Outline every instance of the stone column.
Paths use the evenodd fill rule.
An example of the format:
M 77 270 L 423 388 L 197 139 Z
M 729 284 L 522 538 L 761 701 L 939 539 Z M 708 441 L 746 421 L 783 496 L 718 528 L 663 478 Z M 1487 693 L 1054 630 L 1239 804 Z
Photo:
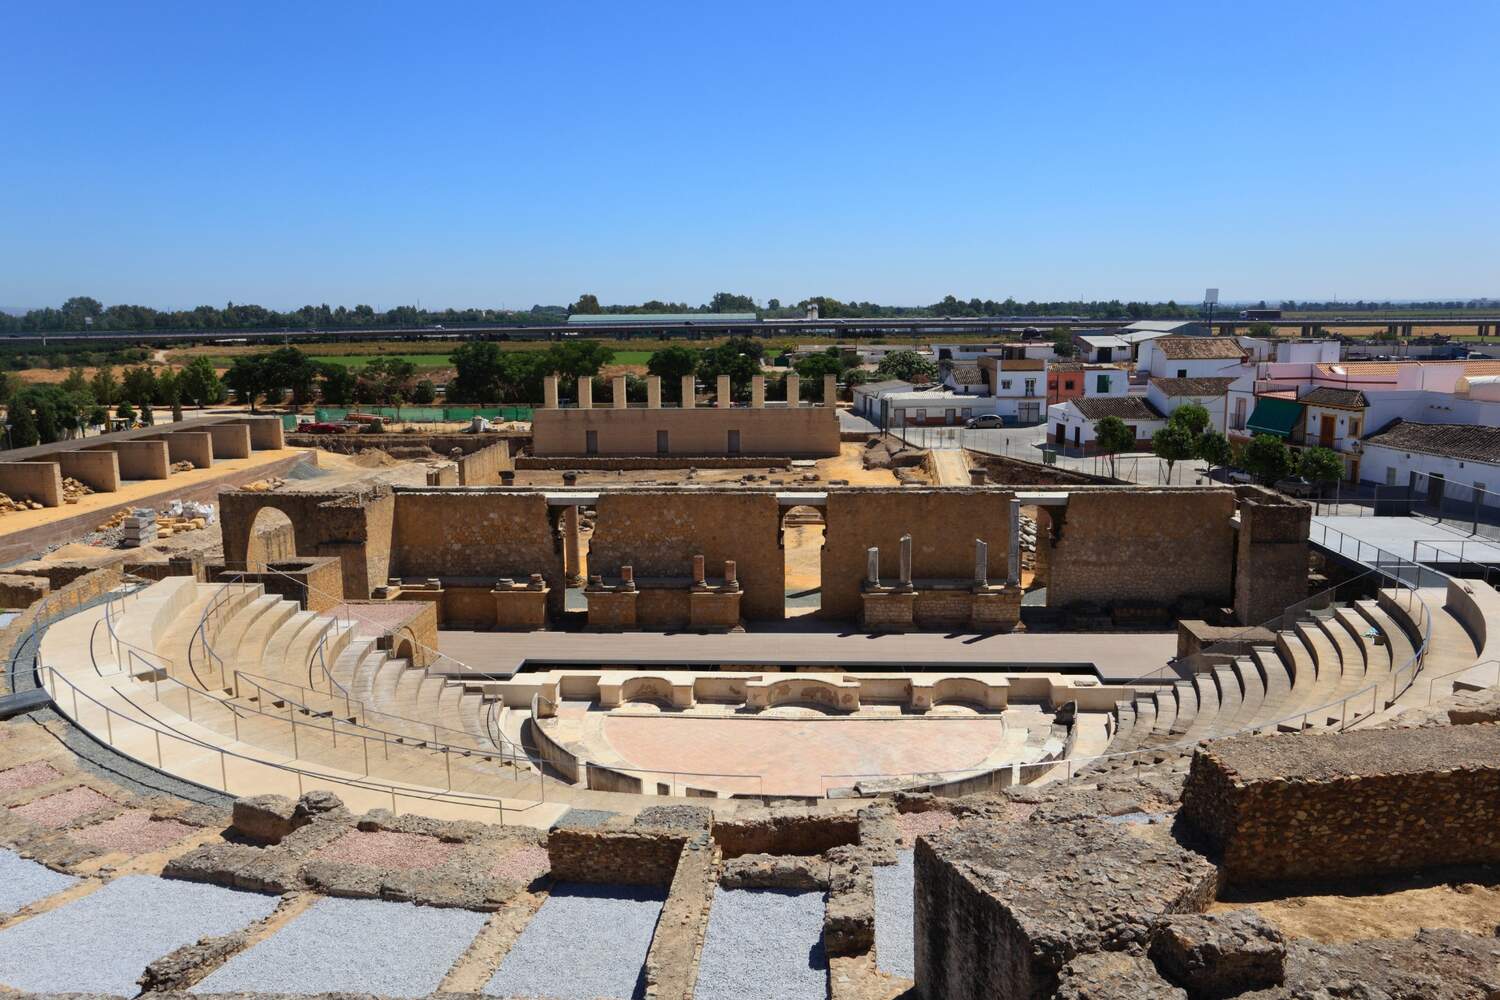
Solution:
M 837 377 L 832 374 L 825 374 L 823 378 L 823 403 L 825 407 L 834 407 L 837 403 Z
M 622 565 L 620 568 L 620 576 L 623 589 L 633 592 L 636 588 L 633 576 L 633 565 Z
M 763 408 L 765 404 L 765 380 L 764 376 L 752 376 L 751 395 L 751 404 L 752 408 Z
M 879 548 L 872 546 L 867 548 L 867 564 L 866 583 L 872 587 L 879 586 Z
M 583 581 L 586 577 L 586 568 L 583 564 L 579 523 L 579 509 L 575 504 L 563 507 L 564 557 L 566 574 L 569 581 Z
M 800 405 L 800 377 L 794 373 L 789 373 L 786 377 L 785 383 L 786 389 L 786 405 L 789 407 L 796 407 Z
M 546 375 L 544 379 L 544 394 L 543 409 L 557 409 L 559 402 L 559 378 L 555 375 Z
M 725 408 L 732 405 L 732 389 L 730 376 L 720 374 L 717 378 L 716 393 L 716 407 Z
M 737 577 L 737 564 L 735 560 L 725 560 L 724 567 L 724 572 L 725 586 L 727 590 L 734 591 L 739 589 Z
M 975 556 L 974 583 L 976 587 L 983 588 L 988 586 L 988 556 L 987 543 L 981 539 L 975 538 Z
M 655 410 L 661 408 L 661 401 L 662 395 L 661 380 L 659 376 L 647 376 L 647 408 Z
M 618 409 L 628 408 L 627 385 L 625 376 L 621 375 L 612 378 L 612 394 L 613 408 Z
M 578 395 L 578 408 L 583 409 L 591 409 L 593 404 L 592 393 L 593 388 L 592 377 L 582 376 L 577 379 Z
M 900 589 L 907 591 L 913 590 L 912 561 L 912 537 L 908 533 L 900 538 Z
M 693 556 L 692 570 L 693 578 L 692 586 L 696 589 L 701 589 L 706 587 L 706 580 L 705 557 L 700 554 Z
M 691 408 L 695 406 L 696 386 L 696 380 L 694 375 L 685 375 L 681 377 L 681 406 L 684 408 Z
M 1021 502 L 1013 498 L 1010 502 L 1010 528 L 1008 554 L 1007 584 L 1011 586 L 1019 586 L 1021 578 L 1020 560 L 1021 546 L 1021 533 L 1020 516 Z

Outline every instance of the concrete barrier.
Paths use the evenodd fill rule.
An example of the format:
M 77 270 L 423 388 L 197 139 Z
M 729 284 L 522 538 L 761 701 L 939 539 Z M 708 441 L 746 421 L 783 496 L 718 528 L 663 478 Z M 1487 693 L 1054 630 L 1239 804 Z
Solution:
M 133 440 L 115 442 L 92 450 L 111 450 L 117 455 L 120 477 L 125 480 L 167 479 L 170 474 L 170 462 L 167 442 L 162 440 Z
M 249 457 L 251 452 L 251 428 L 245 424 L 212 425 L 207 428 L 212 440 L 214 458 L 235 459 Z
M 164 435 L 162 439 L 168 444 L 170 462 L 189 461 L 198 469 L 212 467 L 214 453 L 212 436 L 206 431 L 181 431 Z
M 285 437 L 283 424 L 279 417 L 269 416 L 251 418 L 235 421 L 236 424 L 248 427 L 250 436 L 250 446 L 255 450 L 279 450 L 285 447 Z
M 113 492 L 119 490 L 121 477 L 118 458 L 114 452 L 105 450 L 93 451 L 62 451 L 57 453 L 61 475 L 78 480 L 98 492 Z
M 45 507 L 57 507 L 62 505 L 62 478 L 59 465 L 54 462 L 0 462 L 0 491 L 17 500 L 33 500 L 40 503 Z

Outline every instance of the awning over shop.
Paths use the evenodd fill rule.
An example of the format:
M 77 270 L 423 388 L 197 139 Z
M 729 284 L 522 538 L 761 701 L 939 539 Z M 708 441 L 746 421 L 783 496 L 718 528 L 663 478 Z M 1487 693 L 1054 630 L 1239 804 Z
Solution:
M 1302 419 L 1303 405 L 1293 400 L 1274 397 L 1259 397 L 1247 424 L 1247 429 L 1253 434 L 1267 434 L 1287 439 Z

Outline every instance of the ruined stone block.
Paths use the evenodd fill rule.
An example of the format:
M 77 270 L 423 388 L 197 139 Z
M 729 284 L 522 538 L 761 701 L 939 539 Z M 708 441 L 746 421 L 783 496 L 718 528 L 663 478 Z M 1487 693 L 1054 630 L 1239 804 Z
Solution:
M 1121 953 L 1092 953 L 1077 957 L 1062 969 L 1054 997 L 1058 1000 L 1188 1000 L 1189 994 L 1163 979 L 1152 963 L 1138 956 Z
M 1177 842 L 1163 825 L 1124 825 L 1092 819 L 1066 823 L 976 823 L 918 840 L 916 847 L 915 971 L 918 990 L 928 1000 L 962 1000 L 994 997 L 1043 998 L 1054 995 L 1062 968 L 1079 955 L 1102 951 L 1144 952 L 1156 923 L 1166 914 L 1202 911 L 1216 895 L 1219 875 L 1213 863 Z
M 1181 816 L 1220 858 L 1229 881 L 1331 878 L 1414 870 L 1445 864 L 1474 864 L 1500 861 L 1500 723 L 1418 729 L 1367 730 L 1333 735 L 1289 735 L 1218 740 L 1196 751 L 1184 789 Z
M 1238 910 L 1217 914 L 1172 915 L 1164 919 L 1150 947 L 1150 956 L 1169 979 L 1187 989 L 1194 1000 L 1224 1000 L 1252 990 L 1267 989 L 1281 984 L 1285 976 L 1286 941 L 1281 932 L 1252 910 Z
M 236 799 L 233 805 L 231 823 L 234 829 L 246 838 L 265 843 L 276 844 L 298 827 L 295 821 L 297 803 L 287 797 L 279 795 L 262 795 Z
M 720 887 L 727 889 L 743 889 L 760 888 L 793 891 L 809 891 L 826 890 L 830 883 L 830 864 L 818 857 L 787 855 L 748 854 L 725 861 L 720 876 Z

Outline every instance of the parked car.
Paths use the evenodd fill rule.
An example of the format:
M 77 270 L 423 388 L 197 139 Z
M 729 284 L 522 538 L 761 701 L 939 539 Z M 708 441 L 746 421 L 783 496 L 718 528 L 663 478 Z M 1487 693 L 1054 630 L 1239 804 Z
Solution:
M 1317 485 L 1302 477 L 1289 477 L 1276 482 L 1275 486 L 1277 490 L 1291 496 L 1302 498 L 1309 498 L 1318 495 L 1319 489 Z
M 1238 470 L 1233 470 L 1228 472 L 1226 478 L 1229 483 L 1234 484 L 1252 484 L 1253 478 L 1249 473 Z
M 998 414 L 983 414 L 965 421 L 964 428 L 993 428 L 1003 426 L 1003 420 Z

